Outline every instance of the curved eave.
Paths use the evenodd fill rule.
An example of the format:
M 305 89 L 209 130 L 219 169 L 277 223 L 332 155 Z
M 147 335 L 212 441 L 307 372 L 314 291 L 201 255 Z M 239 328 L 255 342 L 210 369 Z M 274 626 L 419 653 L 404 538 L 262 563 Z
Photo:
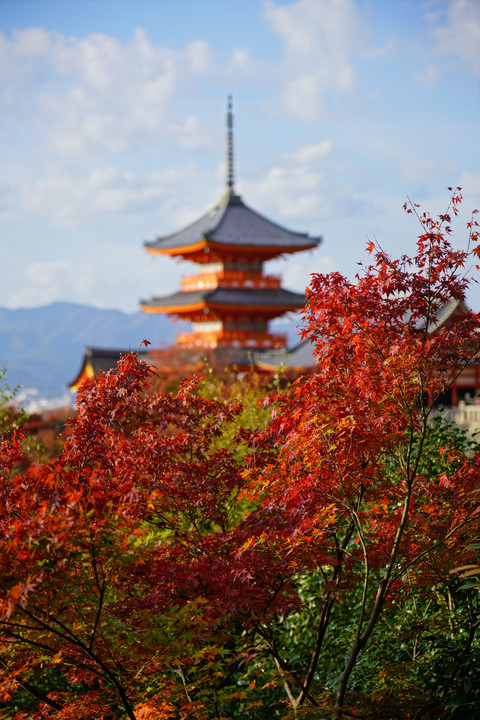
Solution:
M 174 248 L 160 248 L 151 246 L 145 242 L 145 248 L 148 253 L 167 255 L 174 257 L 180 255 L 192 254 L 204 250 L 207 246 L 207 241 L 204 237 L 203 239 L 190 245 L 173 247 Z
M 186 256 L 195 254 L 199 252 L 207 250 L 220 256 L 226 253 L 237 255 L 245 255 L 246 252 L 250 252 L 254 255 L 272 259 L 281 255 L 314 249 L 318 246 L 316 242 L 310 242 L 302 246 L 276 246 L 252 244 L 245 243 L 241 245 L 221 243 L 204 238 L 193 244 L 168 248 L 162 248 L 145 245 L 146 253 L 153 254 L 167 255 L 171 257 Z
M 66 385 L 68 386 L 71 392 L 76 393 L 86 380 L 91 379 L 95 374 L 93 367 L 89 361 L 84 361 L 80 370 L 76 377 Z
M 276 314 L 299 310 L 305 305 L 301 304 L 243 304 L 239 306 L 233 304 L 204 301 L 198 303 L 164 306 L 157 306 L 144 303 L 141 304 L 141 311 L 148 313 L 155 313 L 172 314 L 180 316 L 194 312 L 202 311 L 207 308 L 219 312 L 233 312 L 236 314 L 241 314 L 245 312 L 253 312 L 272 313 Z
M 179 314 L 194 312 L 203 310 L 207 305 L 206 300 L 191 303 L 166 305 L 158 306 L 144 302 L 140 303 L 141 311 L 149 313 Z

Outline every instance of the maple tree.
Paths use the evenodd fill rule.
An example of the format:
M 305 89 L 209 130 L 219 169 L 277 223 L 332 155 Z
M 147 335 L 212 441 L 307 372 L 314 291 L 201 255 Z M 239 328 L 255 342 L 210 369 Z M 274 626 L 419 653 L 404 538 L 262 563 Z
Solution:
M 440 327 L 438 314 L 453 300 L 463 299 L 468 286 L 467 264 L 478 255 L 475 219 L 468 226 L 470 245 L 463 251 L 451 248 L 450 223 L 462 198 L 456 190 L 448 212 L 434 220 L 409 204 L 423 226 L 415 256 L 393 260 L 376 244 L 369 245 L 372 260 L 353 283 L 338 273 L 314 275 L 307 293 L 304 334 L 314 343 L 318 365 L 314 374 L 300 378 L 286 391 L 254 391 L 263 401 L 255 412 L 243 378 L 227 390 L 201 387 L 198 381 L 184 381 L 177 393 L 149 392 L 151 370 L 132 355 L 122 358 L 117 369 L 83 384 L 59 457 L 21 469 L 22 441 L 18 428 L 3 435 L 0 468 L 0 698 L 5 718 L 118 718 L 160 720 L 170 718 L 368 717 L 387 718 L 455 717 L 455 706 L 478 710 L 478 701 L 459 695 L 469 676 L 468 660 L 478 656 L 478 591 L 464 589 L 455 569 L 476 562 L 480 458 L 478 445 L 454 429 L 430 423 L 433 404 L 480 349 L 480 315 L 462 309 Z
M 267 444 L 281 444 L 281 453 L 270 476 L 261 478 L 265 506 L 282 515 L 283 545 L 298 561 L 320 569 L 325 587 L 317 610 L 319 619 L 311 664 L 300 681 L 285 673 L 286 688 L 294 705 L 304 702 L 313 680 L 337 596 L 357 583 L 362 593 L 345 665 L 339 675 L 336 691 L 336 708 L 341 714 L 351 673 L 377 626 L 383 610 L 408 582 L 424 583 L 446 575 L 465 533 L 478 532 L 475 490 L 478 484 L 478 457 L 465 457 L 459 467 L 436 478 L 422 473 L 421 462 L 433 399 L 441 394 L 479 351 L 479 314 L 462 311 L 437 332 L 437 315 L 453 299 L 464 298 L 468 281 L 464 271 L 471 248 L 458 252 L 449 245 L 450 216 L 447 212 L 436 221 L 425 215 L 418 216 L 423 228 L 416 257 L 392 260 L 377 246 L 369 244 L 375 260 L 353 284 L 337 273 L 314 277 L 308 292 L 305 334 L 315 341 L 319 372 L 299 383 L 294 396 L 279 400 L 281 408 L 265 436 Z M 283 657 L 273 635 L 267 638 L 281 670 Z M 477 240 L 476 222 L 469 224 L 470 242 Z M 452 196 L 452 214 L 456 213 L 460 198 L 459 191 Z
M 145 699 L 138 686 L 148 682 L 148 696 L 162 695 L 150 703 L 159 717 L 170 687 L 169 673 L 182 656 L 191 654 L 202 635 L 202 621 L 208 628 L 212 611 L 204 610 L 199 588 L 202 573 L 212 562 L 205 552 L 211 526 L 223 528 L 233 505 L 233 490 L 240 480 L 239 464 L 229 451 L 211 449 L 217 436 L 238 410 L 233 406 L 203 399 L 194 393 L 195 384 L 185 384 L 176 396 L 162 394 L 151 396 L 145 393 L 149 369 L 128 355 L 114 372 L 84 386 L 78 400 L 78 412 L 66 435 L 63 453 L 56 462 L 32 466 L 27 473 L 11 477 L 8 463 L 2 479 L 2 518 L 1 595 L 3 614 L 2 630 L 10 661 L 2 690 L 6 698 L 17 682 L 29 688 L 28 677 L 38 668 L 59 666 L 78 698 L 64 707 L 61 691 L 40 698 L 59 717 L 91 717 L 93 712 L 123 712 L 134 719 L 133 704 Z M 145 706 L 138 717 L 148 717 Z

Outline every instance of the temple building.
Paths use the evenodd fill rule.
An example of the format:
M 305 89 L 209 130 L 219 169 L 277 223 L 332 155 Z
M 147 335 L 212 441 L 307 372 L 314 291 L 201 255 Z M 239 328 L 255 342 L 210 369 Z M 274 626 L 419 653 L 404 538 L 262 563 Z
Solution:
M 143 311 L 153 313 L 166 313 L 176 318 L 193 322 L 193 330 L 177 336 L 177 347 L 188 350 L 224 349 L 250 351 L 286 347 L 286 336 L 272 332 L 269 326 L 270 321 L 291 311 L 297 311 L 305 305 L 305 295 L 282 288 L 280 276 L 265 274 L 265 262 L 284 255 L 317 248 L 322 238 L 289 230 L 269 220 L 245 204 L 234 188 L 233 139 L 233 119 L 231 98 L 229 98 L 227 117 L 227 189 L 218 205 L 190 225 L 170 235 L 145 243 L 146 252 L 192 261 L 199 265 L 199 273 L 183 277 L 181 289 L 169 296 L 157 297 L 140 302 Z
M 80 386 L 87 380 L 91 378 L 115 367 L 122 356 L 128 354 L 129 350 L 124 350 L 86 346 L 84 350 L 84 354 L 81 365 L 76 375 L 67 385 L 72 392 L 77 392 Z M 139 350 L 137 354 L 140 359 L 147 360 L 147 352 Z
M 286 313 L 304 308 L 305 295 L 282 288 L 280 277 L 265 273 L 265 263 L 281 256 L 316 248 L 323 239 L 287 229 L 269 220 L 245 204 L 234 188 L 233 135 L 232 103 L 229 97 L 227 116 L 227 177 L 226 190 L 218 205 L 190 225 L 174 233 L 145 243 L 146 252 L 195 262 L 199 267 L 199 273 L 184 277 L 180 290 L 168 296 L 156 297 L 140 302 L 144 312 L 165 313 L 175 318 L 193 322 L 192 331 L 178 334 L 175 347 L 166 349 L 155 349 L 143 354 L 144 359 L 158 369 L 163 379 L 174 384 L 179 378 L 193 375 L 206 363 L 217 371 L 233 366 L 239 367 L 255 365 L 262 372 L 273 373 L 279 370 L 293 378 L 315 370 L 316 361 L 313 344 L 307 338 L 287 349 L 287 336 L 271 331 L 270 322 Z M 446 394 L 436 398 L 437 405 L 461 409 L 451 417 L 465 427 L 480 429 L 480 363 L 476 357 L 454 381 Z M 114 368 L 120 356 L 128 351 L 87 347 L 80 370 L 68 386 L 75 391 L 87 379 L 107 369 Z M 453 298 L 438 311 L 431 333 L 436 333 L 450 324 L 455 315 L 467 311 L 463 301 Z
M 263 353 L 256 358 L 256 363 L 259 369 L 276 373 L 279 369 L 293 377 L 297 377 L 302 374 L 314 371 L 317 362 L 314 344 L 311 340 L 305 339 L 288 349 L 276 349 Z M 472 358 L 459 375 L 450 383 L 447 391 L 435 398 L 435 405 L 439 407 L 447 407 L 456 408 L 460 402 L 465 418 L 468 414 L 468 406 L 475 405 L 480 406 L 480 363 L 478 358 Z M 430 327 L 429 334 L 433 335 L 450 326 L 454 317 L 468 312 L 468 307 L 462 299 L 451 298 L 446 304 L 439 308 Z M 480 414 L 477 410 L 475 423 L 480 431 Z M 459 424 L 470 425 L 467 421 L 460 421 L 454 414 L 452 418 Z M 419 329 L 425 326 L 419 324 Z M 430 397 L 430 404 L 434 398 Z

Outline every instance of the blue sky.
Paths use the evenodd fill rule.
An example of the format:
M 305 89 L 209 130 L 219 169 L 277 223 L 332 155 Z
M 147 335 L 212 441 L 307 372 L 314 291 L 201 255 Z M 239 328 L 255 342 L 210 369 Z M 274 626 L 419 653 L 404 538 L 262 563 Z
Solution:
M 142 242 L 178 229 L 217 203 L 225 188 L 225 116 L 227 95 L 234 96 L 236 189 L 250 206 L 289 228 L 325 237 L 317 251 L 271 263 L 270 272 L 282 272 L 288 288 L 303 290 L 311 273 L 338 270 L 353 277 L 368 240 L 374 238 L 393 255 L 412 250 L 419 228 L 401 209 L 407 195 L 431 212 L 444 211 L 450 185 L 464 188 L 464 212 L 456 229 L 455 243 L 463 244 L 469 212 L 480 205 L 480 9 L 478 0 L 182 0 L 0 0 L 0 167 L 1 307 L 28 307 L 63 300 L 135 312 L 140 299 L 175 291 L 188 266 L 144 254 Z M 480 310 L 480 290 L 474 287 L 469 302 Z

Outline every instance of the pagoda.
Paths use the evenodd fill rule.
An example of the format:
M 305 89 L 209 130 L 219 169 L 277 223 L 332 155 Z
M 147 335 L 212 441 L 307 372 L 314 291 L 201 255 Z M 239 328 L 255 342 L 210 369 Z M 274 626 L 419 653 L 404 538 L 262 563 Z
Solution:
M 147 252 L 192 261 L 200 266 L 198 274 L 183 277 L 181 290 L 168 296 L 157 297 L 141 302 L 142 311 L 153 313 L 166 313 L 178 319 L 187 320 L 193 322 L 193 332 L 183 333 L 177 336 L 177 347 L 187 350 L 224 349 L 262 350 L 286 346 L 286 336 L 270 332 L 269 321 L 286 313 L 301 309 L 305 302 L 305 295 L 284 289 L 279 276 L 264 274 L 264 262 L 286 254 L 312 249 L 319 245 L 321 238 L 291 231 L 269 220 L 246 205 L 234 189 L 233 138 L 233 118 L 231 97 L 229 97 L 227 115 L 227 187 L 224 195 L 216 207 L 182 230 L 144 244 Z

